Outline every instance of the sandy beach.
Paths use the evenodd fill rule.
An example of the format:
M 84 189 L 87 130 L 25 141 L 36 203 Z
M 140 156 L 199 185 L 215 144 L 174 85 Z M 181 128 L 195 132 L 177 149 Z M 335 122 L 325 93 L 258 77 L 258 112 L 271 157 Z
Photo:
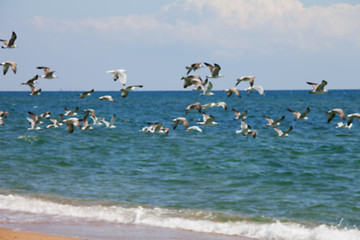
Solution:
M 57 236 L 45 234 L 32 233 L 26 232 L 21 232 L 15 231 L 8 229 L 0 229 L 0 239 L 3 240 L 75 240 L 73 239 L 81 240 L 78 238 L 73 238 Z

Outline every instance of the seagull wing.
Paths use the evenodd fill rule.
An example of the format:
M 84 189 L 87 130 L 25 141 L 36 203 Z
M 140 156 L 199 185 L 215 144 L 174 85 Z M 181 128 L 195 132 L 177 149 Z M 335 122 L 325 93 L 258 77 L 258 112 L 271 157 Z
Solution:
M 307 84 L 311 85 L 315 91 L 318 87 L 319 85 L 320 84 L 309 82 L 307 82 Z
M 11 38 L 8 43 L 8 45 L 11 45 L 9 46 L 14 45 L 15 39 L 16 41 L 17 36 L 15 32 L 12 32 L 12 34 Z

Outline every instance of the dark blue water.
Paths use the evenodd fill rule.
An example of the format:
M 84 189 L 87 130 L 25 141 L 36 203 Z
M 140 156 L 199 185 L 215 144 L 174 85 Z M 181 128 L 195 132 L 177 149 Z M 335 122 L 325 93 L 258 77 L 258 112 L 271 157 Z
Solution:
M 1 137 L 0 142 L 0 192 L 5 196 L 13 194 L 57 201 L 74 201 L 81 206 L 87 202 L 97 202 L 107 206 L 141 206 L 189 211 L 204 211 L 217 214 L 217 221 L 225 222 L 248 218 L 257 221 L 270 221 L 277 220 L 315 226 L 323 224 L 348 228 L 360 227 L 360 147 L 360 123 L 355 118 L 352 129 L 336 128 L 336 124 L 342 120 L 338 115 L 328 124 L 326 111 L 341 107 L 347 114 L 360 112 L 360 90 L 334 90 L 325 95 L 312 95 L 305 91 L 266 91 L 263 98 L 255 92 L 249 96 L 242 92 L 243 98 L 232 97 L 228 98 L 224 92 L 217 91 L 212 97 L 199 96 L 199 92 L 186 91 L 131 92 L 127 98 L 120 98 L 120 92 L 95 92 L 89 97 L 81 99 L 77 96 L 78 92 L 43 92 L 40 96 L 30 97 L 24 92 L 0 92 L 0 110 L 9 111 L 9 117 L 4 120 L 6 126 L 0 126 Z M 29 130 L 28 110 L 38 114 L 49 111 L 54 119 L 66 108 L 73 109 L 79 106 L 79 119 L 83 116 L 82 110 L 90 108 L 109 121 L 113 113 L 117 115 L 116 128 L 111 129 L 95 125 L 92 130 L 76 130 L 70 135 L 64 126 L 54 129 Z M 228 107 L 227 112 L 222 108 L 213 108 L 205 111 L 214 116 L 219 125 L 210 127 L 202 126 L 203 132 L 188 132 L 181 124 L 174 132 L 171 119 L 185 115 L 191 127 L 202 120 L 202 115 L 192 110 L 186 116 L 184 110 L 190 104 L 197 102 L 205 103 L 225 101 Z M 255 140 L 235 133 L 240 127 L 240 121 L 233 120 L 232 108 L 242 111 L 248 110 L 246 122 L 259 132 Z M 286 117 L 278 128 L 285 130 L 293 126 L 289 136 L 280 138 L 272 128 L 265 126 L 266 122 L 263 115 L 273 118 Z M 148 122 L 160 122 L 171 130 L 168 135 L 151 134 L 139 132 Z M 294 121 L 295 116 L 288 112 L 287 108 L 303 112 L 308 106 L 311 110 L 306 121 Z M 98 96 L 111 94 L 118 102 L 99 101 Z M 51 122 L 44 118 L 41 128 Z

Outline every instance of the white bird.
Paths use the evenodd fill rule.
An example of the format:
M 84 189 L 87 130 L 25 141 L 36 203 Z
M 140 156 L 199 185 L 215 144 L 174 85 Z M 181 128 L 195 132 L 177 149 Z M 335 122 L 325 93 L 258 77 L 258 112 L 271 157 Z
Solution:
M 113 74 L 113 77 L 114 81 L 115 81 L 120 78 L 120 81 L 124 87 L 126 85 L 127 77 L 126 72 L 128 71 L 124 69 L 118 69 L 116 70 L 110 70 L 106 72 L 109 73 Z
M 241 134 L 248 137 L 251 136 L 255 139 L 258 134 L 257 130 L 252 130 L 250 126 L 251 125 L 248 125 L 243 119 L 241 123 L 241 128 L 240 130 L 236 130 L 236 134 Z
M 17 71 L 17 64 L 15 62 L 11 61 L 6 61 L 1 63 L 0 64 L 1 65 L 3 66 L 3 74 L 4 76 L 7 72 L 10 66 L 12 70 L 15 75 Z
M 130 91 L 135 90 L 137 88 L 141 88 L 144 86 L 142 85 L 131 85 L 133 86 L 129 86 L 125 88 L 120 89 L 120 91 L 122 91 L 121 97 L 122 96 L 124 98 L 128 95 Z
M 216 102 L 218 103 L 212 102 L 214 103 L 210 103 L 203 105 L 202 104 L 202 109 L 206 110 L 214 107 L 221 107 L 225 110 L 227 110 L 227 106 L 225 102 Z
M 186 66 L 187 71 L 188 69 L 187 75 L 192 71 L 194 71 L 203 67 L 202 63 L 200 62 L 196 63 L 194 63 L 189 66 Z
M 27 86 L 33 85 L 38 82 L 35 81 L 38 79 L 39 75 L 35 75 L 33 78 L 25 82 L 21 83 L 23 85 L 29 85 Z
M 358 113 L 355 113 L 347 115 L 348 118 L 347 125 L 350 125 L 355 117 L 356 118 L 360 121 L 360 114 Z
M 7 118 L 9 114 L 8 112 L 4 112 L 3 110 L 0 110 L 0 125 L 4 126 L 5 125 L 3 119 Z
M 309 82 L 306 83 L 310 85 L 314 88 L 313 89 L 312 91 L 309 91 L 309 93 L 314 94 L 323 94 L 329 91 L 324 89 L 324 88 L 327 84 L 327 81 L 323 80 L 322 81 L 320 84 Z
M 31 127 L 27 129 L 30 130 L 39 130 L 42 129 L 38 126 L 44 122 L 41 121 L 41 117 L 39 117 L 35 114 L 32 112 L 28 111 L 28 114 L 30 114 L 31 118 L 27 118 L 27 119 L 29 122 L 31 126 Z
M 205 114 L 207 113 L 202 113 L 203 117 L 203 122 L 199 122 L 197 123 L 198 125 L 211 126 L 218 125 L 218 123 L 214 121 L 215 119 L 215 117 L 211 115 Z
M 196 126 L 191 126 L 187 128 L 187 132 L 194 131 L 202 132 L 203 131 L 200 127 Z
M 240 82 L 245 81 L 249 81 L 250 87 L 253 87 L 255 78 L 254 76 L 245 76 L 238 78 L 236 83 L 235 86 L 237 86 Z
M 345 124 L 342 122 L 338 122 L 336 128 L 348 128 L 350 130 L 351 129 L 353 124 L 352 123 L 348 124 L 347 123 Z
M 288 134 L 291 130 L 292 132 L 293 127 L 291 126 L 290 125 L 289 129 L 284 132 L 279 129 L 275 127 L 272 128 L 277 132 L 277 133 L 279 137 L 284 137 L 288 136 Z
M 50 113 L 51 115 L 50 111 L 47 111 L 47 112 L 40 114 L 40 118 L 50 118 Z
M 65 113 L 64 116 L 76 116 L 77 115 L 77 111 L 80 109 L 78 107 L 74 108 L 76 109 L 70 110 L 65 107 L 64 109 Z
M 109 122 L 104 119 L 101 120 L 105 125 L 106 128 L 116 128 L 116 126 L 114 124 L 116 120 L 116 114 L 113 114 L 112 118 L 111 118 L 110 122 Z
M 241 98 L 241 95 L 239 91 L 234 87 L 235 88 L 231 88 L 223 90 L 225 93 L 226 91 L 227 96 L 229 97 L 234 93 L 237 97 Z
M 180 122 L 183 124 L 186 129 L 189 127 L 188 124 L 188 122 L 186 118 L 184 117 L 177 117 L 179 118 L 172 119 L 173 124 L 174 122 L 173 129 L 175 130 Z
M 169 128 L 164 128 L 162 123 L 158 122 L 154 122 L 156 123 L 148 123 L 150 126 L 150 128 L 148 128 L 148 132 L 151 133 L 160 134 L 164 134 L 168 135 L 169 131 Z
M 81 128 L 81 130 L 89 130 L 93 129 L 92 124 L 89 123 L 86 117 L 83 117 L 85 118 L 79 120 L 83 125 Z
M 41 78 L 52 79 L 59 77 L 55 75 L 54 74 L 55 71 L 50 71 L 50 68 L 48 67 L 39 66 L 41 67 L 37 67 L 37 69 L 42 69 L 44 71 L 44 75 L 40 76 Z
M 283 116 L 276 120 L 274 120 L 264 115 L 263 117 L 269 122 L 265 125 L 268 126 L 275 127 L 279 125 L 280 125 L 280 121 L 284 120 L 285 118 L 285 116 Z
M 203 81 L 200 79 L 194 78 L 193 80 L 192 78 L 190 82 L 194 85 L 194 89 L 192 90 L 198 91 L 203 90 L 203 92 L 206 88 L 206 84 L 208 83 L 208 81 L 207 77 L 205 81 Z
M 102 100 L 107 100 L 112 102 L 116 102 L 112 97 L 111 95 L 103 95 L 105 96 L 101 96 L 97 99 Z
M 209 78 L 217 78 L 222 77 L 221 73 L 220 75 L 219 72 L 221 69 L 220 65 L 219 65 L 215 63 L 214 66 L 210 64 L 205 62 L 204 64 L 210 69 L 210 75 L 206 76 Z
M 53 123 L 51 124 L 47 124 L 49 125 L 45 126 L 45 129 L 53 128 L 57 128 L 61 126 L 62 125 L 61 120 L 62 122 L 62 115 L 63 117 L 62 113 L 59 117 L 59 119 L 49 118 L 49 120 Z
M 254 86 L 250 87 L 244 90 L 248 91 L 248 95 L 247 93 L 248 97 L 252 92 L 253 91 L 255 90 L 258 91 L 261 96 L 264 96 L 264 90 L 262 86 Z
M 328 114 L 329 114 L 328 119 L 328 123 L 334 118 L 337 113 L 344 121 L 346 117 L 346 116 L 343 110 L 341 109 L 336 108 L 334 109 L 333 109 L 329 111 L 325 112 Z
M 91 90 L 83 92 L 80 94 L 79 95 L 80 98 L 84 98 L 90 96 L 92 92 L 93 94 L 94 90 L 95 89 L 91 89 Z
M 186 88 L 192 85 L 193 84 L 193 80 L 197 80 L 196 79 L 201 81 L 202 83 L 202 80 L 200 76 L 198 75 L 187 75 L 189 76 L 184 76 L 180 79 L 183 80 L 184 80 L 184 86 L 182 87 Z
M 67 130 L 69 133 L 73 133 L 75 125 L 77 127 L 79 127 L 79 129 L 82 129 L 82 127 L 80 123 L 80 120 L 78 118 L 72 117 L 73 118 L 68 118 L 63 120 L 63 121 L 66 125 Z
M 40 93 L 42 89 L 41 88 L 37 89 L 32 85 L 29 85 L 31 92 L 31 93 L 27 95 L 32 96 L 36 96 L 40 95 Z
M 306 115 L 310 112 L 310 108 L 308 107 L 303 113 L 297 112 L 292 110 L 288 108 L 287 110 L 295 115 L 297 117 L 293 120 L 306 120 L 309 118 Z
M 202 110 L 201 102 L 200 104 L 200 102 L 196 102 L 196 103 L 188 105 L 185 110 L 186 115 L 188 111 L 191 110 L 197 110 L 200 114 Z
M 18 46 L 14 44 L 17 37 L 16 33 L 13 30 L 12 35 L 9 41 L 7 40 L 0 39 L 0 41 L 4 43 L 6 45 L 1 47 L 3 48 L 15 48 Z
M 234 120 L 242 120 L 246 119 L 246 116 L 245 116 L 248 112 L 248 110 L 245 110 L 245 111 L 241 113 L 236 110 L 237 109 L 232 108 L 232 110 L 234 113 L 236 117 L 235 116 Z
M 213 87 L 213 85 L 210 81 L 207 86 L 204 86 L 203 93 L 199 94 L 202 96 L 209 96 L 216 95 L 212 92 L 211 91 Z

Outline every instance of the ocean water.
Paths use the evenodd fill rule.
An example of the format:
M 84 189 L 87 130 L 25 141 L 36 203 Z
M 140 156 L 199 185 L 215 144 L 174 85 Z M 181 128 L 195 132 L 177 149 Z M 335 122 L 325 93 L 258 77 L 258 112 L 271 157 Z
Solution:
M 198 91 L 133 91 L 125 98 L 120 98 L 120 92 L 95 92 L 89 97 L 81 99 L 76 95 L 80 92 L 44 92 L 39 96 L 29 97 L 26 92 L 0 92 L 0 110 L 9 111 L 9 117 L 4 120 L 6 126 L 0 126 L 0 208 L 6 221 L 17 214 L 30 213 L 49 218 L 55 217 L 92 220 L 122 224 L 127 223 L 251 237 L 259 239 L 360 239 L 360 144 L 360 123 L 355 118 L 352 129 L 336 128 L 336 124 L 342 120 L 338 115 L 328 124 L 326 111 L 335 108 L 341 108 L 348 114 L 360 111 L 360 90 L 333 90 L 323 95 L 312 95 L 305 91 L 265 91 L 264 98 L 255 92 L 248 96 L 242 91 L 242 98 L 227 97 L 224 92 L 216 91 L 213 97 L 200 96 Z M 70 135 L 64 126 L 54 129 L 29 130 L 28 111 L 38 114 L 49 111 L 54 119 L 66 108 L 73 109 L 79 106 L 79 119 L 83 116 L 82 109 L 95 109 L 97 115 L 109 120 L 113 114 L 117 115 L 116 128 L 109 129 L 102 126 L 96 126 L 91 130 L 76 129 Z M 202 115 L 195 111 L 184 112 L 188 105 L 197 102 L 202 104 L 225 101 L 229 109 L 212 108 L 205 111 L 214 116 L 218 126 L 201 126 L 204 132 L 188 131 L 181 125 L 173 131 L 171 119 L 184 115 L 192 127 L 202 120 Z M 255 139 L 234 133 L 240 129 L 241 122 L 236 120 L 232 108 L 241 111 L 248 110 L 246 122 L 259 132 Z M 264 115 L 273 118 L 285 117 L 279 128 L 284 130 L 294 126 L 288 137 L 279 137 L 271 127 L 267 127 Z M 168 135 L 139 132 L 149 122 L 160 122 L 171 130 Z M 311 110 L 306 121 L 294 121 L 295 117 L 287 108 L 303 112 L 308 106 Z M 99 101 L 98 96 L 111 94 L 118 102 Z M 42 128 L 51 122 L 43 119 Z

